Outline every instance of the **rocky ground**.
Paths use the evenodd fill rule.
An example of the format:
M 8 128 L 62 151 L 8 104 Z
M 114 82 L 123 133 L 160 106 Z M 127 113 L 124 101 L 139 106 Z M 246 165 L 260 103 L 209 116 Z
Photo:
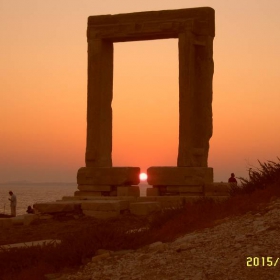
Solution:
M 216 221 L 216 226 L 188 234 L 171 243 L 164 243 L 158 242 L 134 251 L 111 252 L 99 249 L 98 255 L 93 257 L 91 261 L 74 273 L 61 275 L 53 275 L 48 279 L 71 280 L 125 280 L 131 279 L 138 280 L 142 279 L 149 280 L 157 279 L 178 280 L 182 279 L 187 280 L 236 280 L 250 279 L 264 280 L 268 279 L 275 280 L 280 279 L 280 199 L 274 201 L 256 213 L 250 212 L 243 216 Z M 98 225 L 101 221 L 89 218 L 76 218 L 58 217 L 53 220 L 37 221 L 33 225 L 26 227 L 22 226 L 2 230 L 0 237 L 0 245 L 4 244 L 45 239 L 58 239 L 69 230 L 77 232 L 91 223 Z M 146 224 L 143 219 L 128 217 L 120 219 L 115 223 L 128 223 L 137 226 Z
M 248 213 L 244 216 L 227 219 L 220 221 L 216 221 L 216 226 L 205 230 L 188 234 L 172 243 L 165 244 L 158 242 L 146 247 L 135 251 L 121 252 L 105 252 L 100 251 L 100 255 L 93 257 L 92 261 L 75 274 L 69 275 L 64 275 L 59 279 L 76 280 L 96 279 L 109 280 L 125 280 L 131 279 L 138 280 L 143 279 L 148 280 L 159 279 L 178 280 L 182 279 L 187 280 L 236 280 L 255 280 L 280 279 L 280 199 L 272 201 L 269 205 L 257 213 Z

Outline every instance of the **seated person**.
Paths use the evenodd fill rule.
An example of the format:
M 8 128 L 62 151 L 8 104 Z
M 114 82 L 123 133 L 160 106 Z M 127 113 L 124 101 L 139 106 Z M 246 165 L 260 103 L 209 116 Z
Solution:
M 29 214 L 34 214 L 34 209 L 30 206 L 29 205 L 26 212 Z

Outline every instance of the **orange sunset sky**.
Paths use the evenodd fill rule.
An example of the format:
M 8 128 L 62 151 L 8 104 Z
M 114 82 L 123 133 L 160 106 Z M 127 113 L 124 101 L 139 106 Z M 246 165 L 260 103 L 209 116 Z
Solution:
M 209 6 L 216 10 L 216 36 L 214 40 L 214 55 L 215 71 L 213 81 L 213 135 L 210 141 L 209 166 L 214 168 L 214 181 L 226 181 L 233 171 L 237 177 L 247 177 L 249 167 L 258 166 L 257 160 L 276 160 L 280 155 L 280 50 L 280 0 L 237 0 L 233 1 L 215 0 L 153 0 L 147 1 L 117 0 L 47 0 L 0 0 L 0 182 L 22 180 L 75 182 L 78 168 L 85 166 L 87 75 L 87 44 L 86 33 L 88 16 L 93 15 L 112 14 Z M 178 143 L 178 52 L 176 39 L 119 43 L 114 44 L 114 97 L 112 105 L 113 109 L 113 166 L 139 166 L 143 172 L 150 166 L 176 166 Z

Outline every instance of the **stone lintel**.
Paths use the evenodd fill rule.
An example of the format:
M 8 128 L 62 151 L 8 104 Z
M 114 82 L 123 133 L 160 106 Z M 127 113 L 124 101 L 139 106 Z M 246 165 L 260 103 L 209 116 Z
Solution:
M 213 169 L 205 167 L 150 167 L 147 171 L 148 178 L 147 180 L 148 184 L 156 186 L 200 186 L 209 183 L 213 183 Z
M 114 186 L 131 185 L 138 185 L 140 181 L 139 177 L 140 171 L 140 167 L 83 167 L 78 170 L 77 181 L 78 185 L 106 185 L 106 186 L 110 185 Z
M 97 38 L 110 40 L 114 42 L 118 42 L 140 40 L 163 39 L 168 38 L 176 38 L 180 32 L 184 32 L 191 29 L 194 34 L 215 36 L 215 21 L 214 23 L 215 11 L 209 7 L 201 7 L 199 8 L 194 8 L 174 10 L 153 11 L 132 13 L 124 14 L 108 15 L 90 16 L 88 19 L 88 40 L 97 39 Z

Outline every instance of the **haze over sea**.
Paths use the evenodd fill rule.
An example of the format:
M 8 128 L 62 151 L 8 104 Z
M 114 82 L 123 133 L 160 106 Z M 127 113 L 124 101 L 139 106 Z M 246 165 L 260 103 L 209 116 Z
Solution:
M 52 202 L 60 199 L 64 196 L 73 196 L 75 191 L 77 191 L 77 183 L 51 183 L 45 182 L 47 183 L 17 182 L 10 182 L 6 183 L 0 183 L 0 213 L 10 214 L 10 201 L 7 199 L 10 197 L 8 192 L 11 190 L 17 197 L 17 215 L 26 214 L 27 207 L 36 203 L 43 202 Z M 146 196 L 146 191 L 147 185 L 142 183 L 139 184 L 140 188 L 140 196 Z

